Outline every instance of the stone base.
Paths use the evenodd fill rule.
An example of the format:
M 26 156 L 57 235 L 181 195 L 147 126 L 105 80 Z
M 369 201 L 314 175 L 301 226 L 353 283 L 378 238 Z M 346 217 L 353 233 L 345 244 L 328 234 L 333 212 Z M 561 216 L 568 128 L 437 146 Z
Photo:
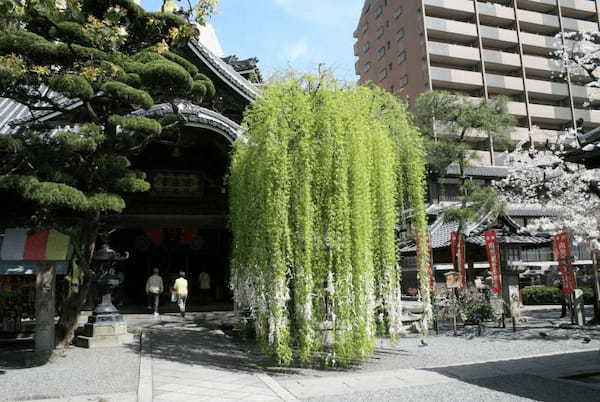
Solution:
M 127 325 L 123 322 L 116 324 L 105 324 L 89 323 L 85 324 L 81 333 L 75 340 L 75 344 L 80 347 L 89 348 L 112 346 L 116 346 L 133 341 L 133 335 L 127 332 Z

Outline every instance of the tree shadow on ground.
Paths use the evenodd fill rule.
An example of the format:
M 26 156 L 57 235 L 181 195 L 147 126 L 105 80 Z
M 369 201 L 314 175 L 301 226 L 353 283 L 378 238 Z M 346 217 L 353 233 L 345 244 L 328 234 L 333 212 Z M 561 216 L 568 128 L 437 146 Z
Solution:
M 597 400 L 600 393 L 600 383 L 596 383 L 591 386 L 581 382 L 575 381 L 570 377 L 574 374 L 587 374 L 600 373 L 600 354 L 596 351 L 585 351 L 575 353 L 489 362 L 477 364 L 470 364 L 424 369 L 480 387 L 520 397 L 543 401 Z
M 323 364 L 324 359 L 315 356 L 313 366 L 307 367 L 298 365 L 284 366 L 278 365 L 274 359 L 263 353 L 255 339 L 243 337 L 233 330 L 231 323 L 224 324 L 220 319 L 198 318 L 193 320 L 163 321 L 146 326 L 143 330 L 146 335 L 145 339 L 149 339 L 151 343 L 153 362 L 166 361 L 189 365 L 200 365 L 209 368 L 248 373 L 263 373 L 271 375 L 303 375 L 306 369 L 317 369 L 321 371 L 350 372 L 359 369 L 362 362 L 356 362 L 346 367 L 330 367 Z M 391 353 L 401 353 L 401 351 L 395 351 L 387 350 Z
M 153 362 L 165 361 L 189 365 L 200 365 L 211 368 L 240 372 L 252 373 L 269 371 L 269 367 L 273 367 L 273 361 L 261 352 L 256 343 L 251 340 L 232 335 L 230 331 L 224 332 L 220 321 L 207 319 L 182 320 L 176 321 L 172 319 L 155 323 L 144 328 L 144 341 L 151 344 Z
M 16 350 L 0 350 L 0 375 L 3 369 L 11 370 L 32 368 L 44 365 L 50 361 L 53 355 L 53 351 L 47 352 L 38 352 L 32 349 L 20 349 Z

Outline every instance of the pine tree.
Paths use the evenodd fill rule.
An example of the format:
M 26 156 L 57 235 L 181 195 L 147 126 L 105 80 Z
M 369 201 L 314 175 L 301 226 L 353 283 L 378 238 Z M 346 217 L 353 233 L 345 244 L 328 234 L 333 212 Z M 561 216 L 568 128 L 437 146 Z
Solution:
M 10 135 L 0 136 L 0 190 L 17 195 L 32 218 L 29 223 L 34 227 L 57 228 L 70 235 L 75 250 L 70 280 L 81 285 L 73 288 L 62 309 L 57 333 L 59 345 L 67 345 L 72 339 L 79 312 L 96 269 L 92 258 L 97 237 L 107 228 L 103 224 L 103 216 L 122 212 L 125 207 L 124 194 L 149 190 L 145 174 L 132 168 L 129 159 L 154 141 L 175 141 L 183 119 L 178 116 L 178 102 L 184 99 L 201 105 L 215 93 L 214 85 L 180 52 L 194 33 L 193 24 L 172 13 L 147 12 L 131 0 L 67 0 L 60 2 L 45 0 L 0 0 L 0 97 L 10 98 L 28 107 L 35 118 L 30 122 L 19 125 Z M 134 110 L 151 108 L 156 103 L 170 103 L 174 114 L 161 120 L 130 116 Z M 201 21 L 214 9 L 215 0 L 202 2 L 186 15 Z M 39 117 L 50 114 L 56 117 L 42 121 Z
M 427 152 L 427 160 L 430 177 L 443 177 L 451 163 L 458 166 L 460 183 L 459 187 L 460 201 L 458 205 L 444 208 L 445 219 L 449 221 L 458 221 L 458 234 L 463 237 L 467 222 L 476 218 L 484 211 L 502 213 L 503 207 L 493 187 L 476 185 L 466 173 L 466 169 L 478 158 L 467 141 L 467 135 L 471 132 L 478 132 L 487 136 L 490 143 L 499 146 L 510 146 L 509 134 L 515 123 L 514 117 L 508 113 L 506 107 L 508 100 L 504 96 L 486 100 L 475 100 L 443 91 L 429 91 L 419 96 L 415 106 L 415 122 L 424 134 Z M 462 241 L 459 237 L 458 244 Z

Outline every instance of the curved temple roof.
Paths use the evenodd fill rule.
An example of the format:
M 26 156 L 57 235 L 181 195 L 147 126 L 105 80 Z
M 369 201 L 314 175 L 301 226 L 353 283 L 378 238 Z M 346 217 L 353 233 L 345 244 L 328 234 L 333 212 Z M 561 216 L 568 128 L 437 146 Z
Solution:
M 199 59 L 207 65 L 214 73 L 234 90 L 246 99 L 251 101 L 260 95 L 258 89 L 231 66 L 211 51 L 196 38 L 193 38 L 188 44 L 189 47 Z M 58 113 L 48 113 L 32 114 L 27 107 L 9 99 L 0 98 L 0 134 L 3 134 L 11 130 L 9 123 L 13 122 L 13 124 L 34 120 L 43 121 L 55 117 Z M 79 106 L 82 103 L 76 99 L 69 99 L 65 98 L 60 100 L 68 110 Z M 217 114 L 206 109 L 203 109 L 216 116 Z M 230 121 L 222 116 L 221 116 L 222 119 Z M 144 111 L 138 111 L 137 113 L 141 113 Z
M 256 98 L 259 94 L 259 92 L 255 86 L 247 80 L 231 66 L 213 53 L 196 38 L 192 38 L 188 44 L 188 46 L 217 76 L 227 83 L 237 92 L 245 98 L 250 101 Z
M 237 138 L 241 136 L 241 128 L 238 124 L 218 113 L 191 103 L 182 102 L 178 104 L 179 111 L 190 125 L 198 126 L 213 130 L 218 132 L 225 136 L 229 142 L 233 143 Z M 132 113 L 133 116 L 148 117 L 154 118 L 174 114 L 172 108 L 171 104 L 163 103 L 154 106 L 147 110 L 139 110 Z

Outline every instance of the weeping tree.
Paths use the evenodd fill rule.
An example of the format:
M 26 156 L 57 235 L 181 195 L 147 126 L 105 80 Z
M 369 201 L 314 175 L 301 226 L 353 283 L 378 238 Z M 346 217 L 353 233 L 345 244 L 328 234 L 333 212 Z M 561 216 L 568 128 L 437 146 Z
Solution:
M 392 96 L 379 89 L 364 87 L 342 87 L 326 74 L 318 77 L 291 75 L 265 88 L 263 95 L 246 111 L 244 122 L 245 134 L 235 145 L 231 170 L 231 215 L 234 238 L 232 265 L 232 284 L 236 307 L 250 310 L 257 336 L 265 351 L 285 365 L 295 361 L 306 364 L 316 355 L 324 356 L 329 364 L 343 364 L 367 358 L 373 350 L 375 336 L 379 333 L 397 337 L 402 331 L 400 297 L 400 271 L 395 232 L 399 219 L 398 208 L 415 207 L 418 227 L 426 228 L 423 197 L 423 153 L 420 135 L 408 122 L 406 108 Z
M 207 1 L 206 8 L 196 7 L 183 18 L 170 12 L 158 13 L 147 12 L 131 0 L 68 0 L 60 2 L 41 0 L 0 0 L 0 97 L 10 98 L 28 107 L 32 115 L 32 121 L 18 125 L 9 135 L 0 136 L 0 190 L 10 193 L 22 201 L 30 217 L 28 224 L 35 228 L 55 228 L 69 234 L 74 248 L 74 258 L 69 278 L 73 286 L 62 308 L 57 334 L 59 344 L 66 345 L 72 340 L 78 316 L 92 279 L 99 271 L 93 262 L 94 246 L 99 235 L 108 228 L 103 225 L 103 216 L 122 212 L 126 205 L 123 197 L 129 193 L 146 191 L 150 187 L 145 174 L 132 168 L 129 159 L 156 141 L 177 143 L 183 119 L 177 105 L 182 100 L 203 104 L 215 93 L 214 85 L 184 56 L 183 49 L 193 34 L 192 18 L 204 19 L 203 10 L 212 10 L 215 1 Z M 134 110 L 151 108 L 156 103 L 172 104 L 172 115 L 159 120 L 130 116 Z M 40 119 L 51 114 L 53 119 Z

